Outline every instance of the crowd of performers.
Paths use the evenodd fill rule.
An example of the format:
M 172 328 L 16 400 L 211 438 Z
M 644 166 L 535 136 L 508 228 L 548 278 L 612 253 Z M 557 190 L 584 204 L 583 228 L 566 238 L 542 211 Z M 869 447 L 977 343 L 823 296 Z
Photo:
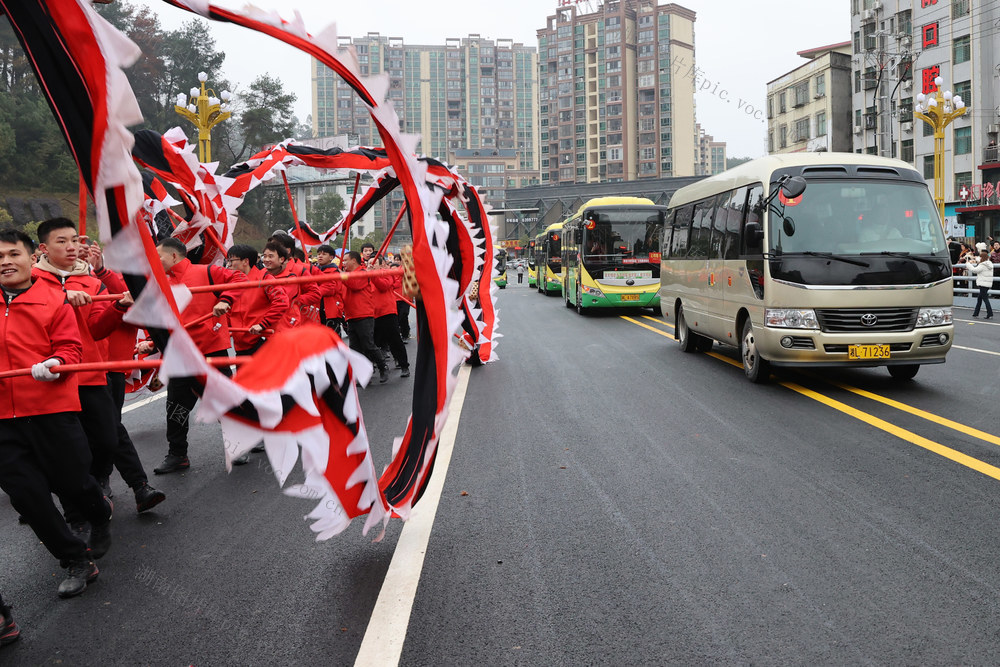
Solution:
M 75 597 L 98 577 L 97 561 L 111 548 L 112 493 L 109 480 L 114 468 L 131 489 L 139 514 L 151 510 L 167 498 L 152 485 L 121 418 L 129 373 L 101 371 L 61 373 L 50 370 L 57 365 L 126 360 L 159 352 L 154 341 L 123 319 L 134 302 L 121 275 L 105 268 L 101 248 L 80 237 L 73 222 L 57 217 L 39 224 L 37 244 L 20 230 L 0 229 L 0 283 L 4 298 L 4 314 L 0 321 L 0 372 L 31 367 L 31 374 L 0 379 L 0 484 L 15 510 L 67 572 L 58 586 L 59 598 Z M 205 357 L 254 354 L 271 334 L 312 320 L 347 334 L 351 348 L 369 357 L 383 384 L 389 380 L 388 360 L 392 358 L 403 379 L 411 375 L 405 342 L 409 337 L 409 303 L 403 295 L 401 275 L 374 275 L 370 279 L 265 285 L 275 279 L 328 272 L 390 268 L 370 244 L 337 260 L 333 247 L 319 246 L 316 264 L 309 262 L 290 235 L 278 231 L 259 252 L 248 244 L 229 247 L 225 266 L 191 263 L 185 245 L 173 237 L 159 241 L 157 251 L 170 283 L 190 287 L 250 281 L 266 283 L 262 288 L 194 292 L 180 320 Z M 166 385 L 166 458 L 152 471 L 159 475 L 188 470 L 188 420 L 203 387 L 198 377 L 172 377 Z M 0 646 L 15 640 L 19 634 L 10 612 L 0 597 Z M 249 452 L 232 463 L 246 463 Z M 229 376 L 230 365 L 219 368 Z

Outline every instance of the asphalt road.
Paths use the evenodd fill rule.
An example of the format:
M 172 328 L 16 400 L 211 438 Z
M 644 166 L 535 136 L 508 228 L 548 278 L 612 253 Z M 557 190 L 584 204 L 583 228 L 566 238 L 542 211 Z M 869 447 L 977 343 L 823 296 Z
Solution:
M 782 375 L 763 387 L 746 382 L 731 350 L 691 355 L 680 353 L 668 325 L 648 311 L 581 317 L 552 298 L 513 284 L 501 293 L 500 361 L 473 370 L 403 647 L 402 665 L 779 664 L 988 664 L 1000 662 L 1000 566 L 996 522 L 1000 484 L 1000 327 L 957 310 L 956 344 L 945 365 L 925 366 L 911 383 L 892 380 L 883 368 Z M 0 500 L 0 587 L 23 628 L 23 641 L 0 650 L 1 664 L 243 665 L 354 664 L 401 530 L 396 520 L 379 544 L 362 537 L 360 522 L 329 542 L 315 543 L 303 518 L 311 504 L 283 496 L 261 457 L 226 475 L 219 426 L 195 427 L 190 472 L 151 479 L 170 496 L 155 512 L 137 518 L 122 480 L 116 478 L 115 546 L 100 563 L 102 577 L 79 598 L 60 602 L 54 593 L 62 571 L 8 506 Z M 377 468 L 388 462 L 392 439 L 404 427 L 411 382 L 396 376 L 361 393 Z M 128 412 L 126 422 L 150 470 L 164 454 L 162 399 Z

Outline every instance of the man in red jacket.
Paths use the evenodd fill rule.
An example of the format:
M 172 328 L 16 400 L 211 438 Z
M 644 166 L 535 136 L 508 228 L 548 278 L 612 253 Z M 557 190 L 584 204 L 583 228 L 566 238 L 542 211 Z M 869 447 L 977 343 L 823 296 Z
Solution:
M 386 362 L 381 352 L 374 344 L 374 289 L 368 280 L 357 279 L 345 281 L 345 314 L 349 335 L 349 347 L 366 355 L 378 368 L 380 376 L 380 383 L 385 383 L 388 379 Z M 361 254 L 355 251 L 350 251 L 344 256 L 343 267 L 346 272 L 365 271 Z
M 222 292 L 206 291 L 193 294 L 191 301 L 181 314 L 181 323 L 202 353 L 209 357 L 227 357 L 230 344 L 228 327 L 223 316 L 230 311 L 233 303 L 246 290 L 231 290 Z M 196 377 L 170 378 L 168 383 L 166 401 L 168 453 L 161 465 L 153 470 L 157 474 L 166 474 L 189 469 L 188 444 L 189 417 L 201 393 L 203 383 Z M 163 267 L 171 284 L 182 284 L 191 287 L 247 281 L 246 274 L 212 265 L 194 265 L 187 259 L 185 245 L 173 237 L 158 242 L 157 249 Z M 231 371 L 227 365 L 219 369 L 228 375 Z M 210 313 L 214 316 L 205 320 L 201 318 Z
M 282 285 L 290 304 L 276 330 L 282 330 L 300 325 L 305 318 L 302 310 L 318 306 L 323 298 L 320 289 L 316 283 L 283 284 Z M 289 269 L 290 255 L 286 247 L 277 241 L 273 240 L 266 244 L 261 255 L 261 261 L 265 271 L 276 279 L 298 277 L 306 274 L 296 268 L 295 274 Z
M 346 336 L 343 306 L 345 286 L 341 281 L 331 281 L 319 285 L 323 297 L 321 304 L 321 321 L 341 336 Z M 314 270 L 321 272 L 340 272 L 339 266 L 334 262 L 335 250 L 331 246 L 323 244 L 317 248 L 317 263 Z
M 237 355 L 252 355 L 267 341 L 264 332 L 275 328 L 282 319 L 290 304 L 285 291 L 279 286 L 248 290 L 233 306 L 230 316 L 231 325 L 235 328 L 247 330 L 232 333 L 233 347 Z M 265 269 L 257 267 L 258 255 L 254 248 L 245 244 L 232 245 L 227 254 L 227 267 L 246 275 L 251 282 L 275 280 Z
M 0 285 L 4 298 L 4 312 L 0 320 L 0 372 L 31 366 L 32 375 L 0 380 L 0 486 L 43 544 L 68 572 L 58 589 L 59 597 L 77 596 L 100 574 L 92 559 L 106 552 L 111 543 L 110 526 L 112 506 L 90 472 L 91 459 L 87 438 L 79 422 L 80 401 L 75 373 L 57 374 L 50 370 L 54 365 L 80 363 L 83 352 L 76 316 L 62 291 L 45 281 L 32 278 L 32 241 L 22 231 L 0 229 Z M 77 507 L 91 524 L 90 546 L 71 531 L 51 498 L 54 491 L 64 503 Z
M 406 349 L 402 341 L 398 327 L 398 318 L 395 297 L 393 293 L 393 276 L 384 276 L 371 281 L 374 289 L 374 304 L 375 308 L 374 331 L 375 344 L 378 348 L 389 347 L 397 366 L 401 369 L 401 377 L 409 377 L 410 373 Z M 381 270 L 387 269 L 388 265 L 382 257 L 377 257 L 374 264 L 375 268 Z

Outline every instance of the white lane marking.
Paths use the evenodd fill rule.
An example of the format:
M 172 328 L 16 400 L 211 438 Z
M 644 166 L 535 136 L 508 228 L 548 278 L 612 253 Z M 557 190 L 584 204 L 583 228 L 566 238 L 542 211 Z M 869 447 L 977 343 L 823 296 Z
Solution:
M 462 365 L 449 409 L 449 414 L 439 441 L 433 473 L 419 502 L 404 525 L 355 662 L 358 667 L 387 667 L 399 664 L 428 542 L 453 450 L 460 417 L 466 394 L 471 367 Z
M 153 395 L 147 398 L 128 405 L 123 408 L 122 413 L 126 413 L 144 406 L 150 403 L 166 397 L 167 393 L 165 387 L 161 392 Z
M 954 348 L 969 351 L 977 352 L 996 356 L 1000 356 L 1000 352 L 991 351 L 974 348 L 956 345 L 952 344 L 952 348 Z

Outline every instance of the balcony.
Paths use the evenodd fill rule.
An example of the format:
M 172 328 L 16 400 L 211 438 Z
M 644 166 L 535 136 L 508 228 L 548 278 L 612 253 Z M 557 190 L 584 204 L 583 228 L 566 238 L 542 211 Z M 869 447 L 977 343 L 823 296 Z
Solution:
M 1000 162 L 1000 147 L 996 146 L 988 146 L 983 149 L 983 155 L 982 164 L 996 163 Z

